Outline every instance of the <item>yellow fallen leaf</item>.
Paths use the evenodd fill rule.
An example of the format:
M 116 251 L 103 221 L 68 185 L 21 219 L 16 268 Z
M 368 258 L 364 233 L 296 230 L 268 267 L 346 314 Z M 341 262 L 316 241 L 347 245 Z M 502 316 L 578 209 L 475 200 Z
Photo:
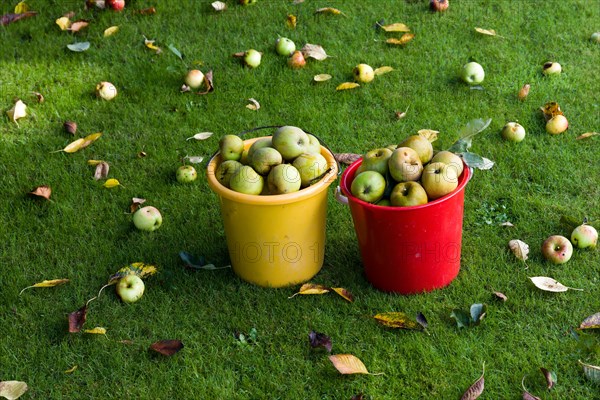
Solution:
M 387 73 L 388 73 L 394 70 L 392 67 L 388 66 L 381 66 L 383 67 L 376 68 L 374 71 L 374 75 L 381 75 Z
M 118 26 L 112 26 L 104 30 L 103 36 L 106 37 L 110 36 L 118 32 L 119 28 Z
M 331 75 L 327 74 L 318 74 L 313 77 L 313 80 L 316 82 L 323 82 L 331 79 L 332 77 Z
M 386 43 L 396 45 L 404 45 L 411 41 L 415 36 L 414 34 L 410 33 L 405 33 L 405 34 L 400 37 L 402 38 L 390 38 L 386 40 Z
M 101 160 L 97 160 L 91 159 L 87 161 L 87 164 L 90 166 L 96 166 L 101 163 L 105 161 Z
M 371 374 L 368 370 L 364 364 L 360 359 L 355 356 L 351 354 L 339 354 L 335 355 L 330 355 L 329 359 L 333 364 L 336 369 L 342 374 Z M 372 374 L 373 375 L 382 375 L 380 374 Z
M 162 49 L 154 44 L 155 42 L 155 40 L 150 40 L 144 37 L 145 38 L 144 43 L 146 47 L 154 51 L 158 54 L 162 52 Z
M 30 8 L 29 7 L 26 3 L 25 1 L 21 1 L 15 6 L 14 13 L 17 14 L 22 14 L 28 12 Z
M 353 296 L 347 289 L 334 287 L 335 288 L 331 288 L 331 289 L 347 301 L 352 302 L 354 301 L 354 297 Z
M 105 335 L 106 333 L 106 328 L 100 327 L 96 327 L 92 329 L 87 329 L 83 330 L 84 333 L 93 334 L 98 334 Z
M 394 23 L 392 24 L 381 26 L 382 30 L 383 29 L 387 32 L 410 32 L 410 28 L 406 25 L 402 23 Z
M 143 279 L 149 276 L 153 275 L 158 272 L 156 266 L 148 264 L 141 262 L 134 262 L 120 269 L 114 274 L 110 276 L 107 285 L 111 285 L 117 283 L 122 277 L 130 275 L 136 275 Z M 140 204 L 146 201 L 143 199 L 136 199 L 141 200 Z
M 387 312 L 385 313 L 379 313 L 373 317 L 377 322 L 387 327 L 392 328 L 404 329 L 413 330 L 422 330 L 423 328 L 419 323 L 413 320 L 408 316 L 404 313 L 400 312 Z
M 26 116 L 27 116 L 27 105 L 20 100 L 17 100 L 13 107 L 9 110 L 8 109 L 7 114 L 12 121 L 16 123 L 18 119 L 22 118 Z
M 107 180 L 106 180 L 104 184 L 103 185 L 104 187 L 109 189 L 112 188 L 119 186 L 120 186 L 120 182 L 116 179 L 112 178 Z
M 343 12 L 338 9 L 331 7 L 323 7 L 325 8 L 320 8 L 315 11 L 315 13 L 326 13 L 336 15 L 344 15 Z
M 31 288 L 44 288 L 53 287 L 64 284 L 70 281 L 68 280 L 70 279 L 55 279 L 51 280 L 45 280 L 41 282 L 36 283 L 33 285 L 26 287 L 19 292 L 19 296 L 24 291 Z
M 322 285 L 309 283 L 307 283 L 302 285 L 298 292 L 288 298 L 292 298 L 298 295 L 318 295 L 327 293 L 330 291 L 328 287 Z
M 56 23 L 60 28 L 62 30 L 68 30 L 71 26 L 72 23 L 68 17 L 63 17 L 56 19 Z
M 94 142 L 102 136 L 102 133 L 95 133 L 89 135 L 84 138 L 83 137 L 84 141 L 81 145 L 79 149 L 82 149 L 88 146 Z
M 594 132 L 587 132 L 577 137 L 576 140 L 579 140 L 588 138 L 594 136 L 600 135 L 600 133 Z
M 73 153 L 78 151 L 81 147 L 85 140 L 84 138 L 80 138 L 70 143 L 63 149 L 57 151 L 63 151 L 67 153 Z
M 492 36 L 503 37 L 497 34 L 494 29 L 485 29 L 476 27 L 475 30 L 477 32 L 485 35 Z
M 64 371 L 64 373 L 69 374 L 73 373 L 76 369 L 77 371 L 78 366 L 76 365 L 74 365 L 74 366 Z
M 341 84 L 336 87 L 336 91 L 353 89 L 360 86 L 358 83 L 352 82 L 346 82 Z
M 286 24 L 288 28 L 293 29 L 296 27 L 297 23 L 297 18 L 295 15 L 291 14 L 288 14 L 286 18 Z

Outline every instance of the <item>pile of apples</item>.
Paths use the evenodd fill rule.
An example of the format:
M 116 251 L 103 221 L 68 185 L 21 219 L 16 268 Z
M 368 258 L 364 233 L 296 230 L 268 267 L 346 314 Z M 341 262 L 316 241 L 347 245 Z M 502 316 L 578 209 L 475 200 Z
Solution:
M 260 138 L 246 148 L 242 139 L 236 135 L 224 135 L 219 142 L 219 148 L 221 160 L 215 172 L 216 178 L 223 186 L 240 193 L 255 195 L 274 195 L 292 193 L 308 186 L 328 171 L 328 162 L 321 153 L 321 146 L 319 141 L 314 135 L 307 133 L 295 126 L 282 126 L 275 131 L 271 137 Z
M 457 155 L 449 151 L 439 151 L 434 155 L 432 144 L 428 139 L 420 135 L 411 135 L 399 144 L 372 150 L 365 154 L 352 182 L 351 187 L 352 195 L 364 201 L 384 206 L 395 206 L 402 207 L 422 205 L 452 192 L 457 188 L 459 179 L 463 172 L 464 165 L 462 159 Z

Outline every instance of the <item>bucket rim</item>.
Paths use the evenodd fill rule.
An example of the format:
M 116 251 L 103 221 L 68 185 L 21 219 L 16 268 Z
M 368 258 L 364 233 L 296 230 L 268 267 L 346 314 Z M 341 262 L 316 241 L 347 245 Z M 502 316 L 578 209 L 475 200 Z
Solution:
M 326 147 L 321 144 L 321 153 L 327 161 L 329 169 L 327 173 L 317 182 L 307 187 L 292 193 L 273 195 L 256 195 L 240 193 L 223 186 L 215 177 L 216 168 L 220 161 L 220 152 L 216 152 L 209 161 L 206 169 L 209 186 L 215 193 L 224 198 L 246 204 L 263 205 L 277 205 L 290 203 L 311 197 L 327 189 L 336 179 L 338 175 L 338 165 L 332 152 Z M 245 149 L 259 139 L 268 138 L 273 136 L 263 136 L 244 140 Z
M 443 203 L 457 195 L 462 191 L 473 176 L 473 170 L 463 162 L 464 168 L 459 180 L 457 188 L 448 194 L 432 201 L 430 201 L 426 204 L 414 206 L 405 206 L 401 207 L 395 206 L 383 206 L 363 201 L 352 194 L 350 190 L 351 183 L 350 174 L 352 174 L 352 179 L 354 178 L 354 174 L 362 162 L 362 157 L 361 157 L 346 168 L 342 173 L 340 181 L 340 187 L 344 196 L 345 196 L 352 202 L 368 208 L 377 207 L 377 209 L 382 209 L 393 210 L 399 212 L 408 212 L 434 206 Z

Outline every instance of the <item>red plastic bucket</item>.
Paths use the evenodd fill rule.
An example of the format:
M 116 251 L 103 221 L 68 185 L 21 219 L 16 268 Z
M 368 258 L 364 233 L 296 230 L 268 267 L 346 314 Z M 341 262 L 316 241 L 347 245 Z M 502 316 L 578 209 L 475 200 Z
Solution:
M 362 160 L 357 160 L 343 172 L 340 185 L 343 195 L 347 197 L 354 225 L 367 280 L 379 290 L 404 294 L 412 294 L 430 291 L 447 286 L 458 274 L 460 267 L 465 188 L 472 175 L 472 171 L 466 166 L 459 180 L 458 187 L 451 193 L 424 205 L 408 207 L 397 207 L 379 206 L 365 202 L 353 196 L 350 190 L 352 181 Z

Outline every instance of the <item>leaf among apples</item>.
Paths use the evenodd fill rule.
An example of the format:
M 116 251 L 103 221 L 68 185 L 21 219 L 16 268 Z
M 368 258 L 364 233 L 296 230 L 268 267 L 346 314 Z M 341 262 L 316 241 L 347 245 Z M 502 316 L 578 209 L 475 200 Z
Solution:
M 329 57 L 325 51 L 322 46 L 308 43 L 303 46 L 301 50 L 300 50 L 305 58 L 312 58 L 320 61 L 324 60 Z

